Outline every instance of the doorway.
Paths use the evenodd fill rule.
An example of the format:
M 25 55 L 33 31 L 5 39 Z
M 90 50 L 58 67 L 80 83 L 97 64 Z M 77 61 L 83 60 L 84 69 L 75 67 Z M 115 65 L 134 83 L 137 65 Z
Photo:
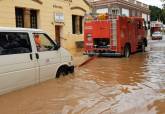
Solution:
M 61 33 L 62 27 L 58 25 L 55 25 L 55 34 L 56 42 L 61 45 Z

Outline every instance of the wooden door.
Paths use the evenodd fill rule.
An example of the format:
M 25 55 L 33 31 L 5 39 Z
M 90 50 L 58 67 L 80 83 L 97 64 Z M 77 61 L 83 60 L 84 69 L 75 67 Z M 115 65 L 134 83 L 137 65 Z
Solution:
M 59 26 L 55 26 L 55 34 L 56 42 L 59 44 L 61 44 L 61 27 Z

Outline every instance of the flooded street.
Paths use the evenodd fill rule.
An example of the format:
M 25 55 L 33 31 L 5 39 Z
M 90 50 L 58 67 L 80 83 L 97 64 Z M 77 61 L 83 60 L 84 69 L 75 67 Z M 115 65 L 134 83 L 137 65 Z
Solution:
M 75 74 L 63 77 L 59 79 L 52 80 L 33 86 L 4 95 L 0 96 L 0 114 L 165 114 L 165 40 L 163 41 L 151 41 L 146 53 L 139 53 L 132 55 L 129 59 L 125 58 L 97 58 L 80 68 L 77 68 Z

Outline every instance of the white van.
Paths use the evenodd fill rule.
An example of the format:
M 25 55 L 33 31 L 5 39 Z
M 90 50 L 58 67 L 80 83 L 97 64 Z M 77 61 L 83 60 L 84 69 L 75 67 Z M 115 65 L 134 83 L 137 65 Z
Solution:
M 31 85 L 36 84 L 40 82 L 55 78 L 55 77 L 59 78 L 60 75 L 66 75 L 69 73 L 73 73 L 74 71 L 73 59 L 69 52 L 62 48 L 52 40 L 51 39 L 46 33 L 41 30 L 37 29 L 14 28 L 8 28 L 0 27 L 0 94 L 6 93 L 11 91 Z

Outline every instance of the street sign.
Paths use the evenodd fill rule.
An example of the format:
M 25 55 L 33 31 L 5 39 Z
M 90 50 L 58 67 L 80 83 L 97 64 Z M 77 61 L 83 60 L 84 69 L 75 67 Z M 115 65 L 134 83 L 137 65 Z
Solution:
M 59 23 L 63 23 L 64 21 L 64 14 L 62 13 L 55 13 L 55 22 Z

